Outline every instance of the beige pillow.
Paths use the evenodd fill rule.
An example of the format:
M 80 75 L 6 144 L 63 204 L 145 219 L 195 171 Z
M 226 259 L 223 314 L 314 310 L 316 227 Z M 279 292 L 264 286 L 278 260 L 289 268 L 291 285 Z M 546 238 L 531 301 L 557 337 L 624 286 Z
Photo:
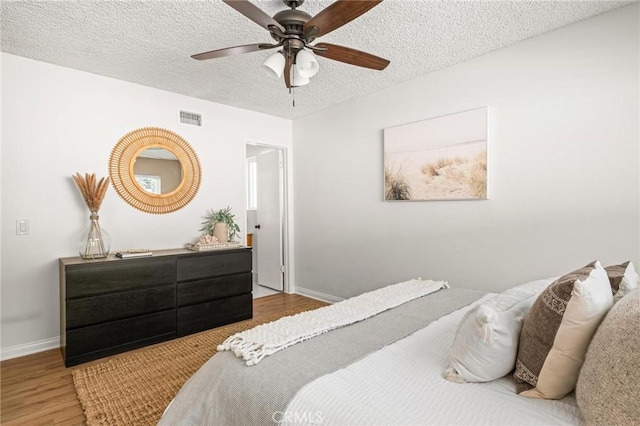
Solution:
M 637 425 L 640 421 L 640 290 L 635 290 L 618 302 L 608 313 L 594 336 L 586 354 L 586 358 L 577 383 L 576 392 L 577 402 L 583 417 L 589 425 Z
M 539 295 L 525 319 L 520 337 L 515 374 L 518 393 L 523 396 L 536 398 L 555 399 L 562 398 L 574 389 L 590 341 L 602 319 L 613 303 L 612 292 L 607 273 L 597 260 L 578 270 L 563 276 L 556 280 Z
M 618 301 L 631 291 L 640 286 L 640 277 L 637 272 L 636 272 L 632 263 L 628 261 L 619 265 L 612 265 L 605 268 L 607 272 L 614 297 L 614 302 Z

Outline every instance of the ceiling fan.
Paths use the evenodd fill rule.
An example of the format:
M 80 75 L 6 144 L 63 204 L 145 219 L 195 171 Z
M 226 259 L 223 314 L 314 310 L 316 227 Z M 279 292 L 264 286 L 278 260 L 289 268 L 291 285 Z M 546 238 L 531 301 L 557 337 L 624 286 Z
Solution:
M 192 55 L 193 59 L 204 60 L 282 47 L 282 49 L 268 58 L 262 66 L 267 73 L 277 78 L 284 76 L 285 86 L 289 88 L 302 86 L 309 83 L 309 78 L 318 73 L 319 65 L 314 54 L 330 59 L 357 66 L 378 70 L 383 70 L 390 62 L 374 55 L 343 46 L 326 43 L 311 44 L 318 37 L 325 35 L 350 22 L 379 4 L 383 0 L 338 0 L 313 17 L 297 8 L 304 3 L 304 0 L 281 0 L 291 9 L 282 11 L 271 17 L 248 0 L 222 0 L 226 4 L 269 31 L 276 44 L 259 43 L 232 47 Z

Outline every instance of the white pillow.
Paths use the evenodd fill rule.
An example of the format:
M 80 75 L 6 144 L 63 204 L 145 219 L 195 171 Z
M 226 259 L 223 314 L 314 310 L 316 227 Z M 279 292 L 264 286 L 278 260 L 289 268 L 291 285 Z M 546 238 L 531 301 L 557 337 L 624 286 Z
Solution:
M 524 316 L 531 307 L 536 298 L 556 278 L 551 278 L 531 282 L 509 289 L 489 300 L 472 308 L 464 317 L 458 327 L 450 353 L 449 367 L 445 372 L 444 377 L 448 380 L 459 383 L 472 382 L 485 382 L 495 380 L 508 374 L 514 369 L 517 352 L 518 341 Z
M 613 301 L 616 302 L 632 291 L 640 286 L 640 277 L 633 266 L 632 262 L 628 261 L 619 265 L 613 265 L 605 268 L 612 288 L 614 292 Z

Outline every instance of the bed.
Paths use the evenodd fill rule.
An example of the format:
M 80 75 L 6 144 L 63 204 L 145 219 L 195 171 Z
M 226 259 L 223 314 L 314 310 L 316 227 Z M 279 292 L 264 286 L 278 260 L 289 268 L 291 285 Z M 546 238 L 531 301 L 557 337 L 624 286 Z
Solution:
M 254 362 L 239 360 L 233 352 L 218 352 L 188 381 L 165 411 L 159 425 L 514 425 L 637 424 L 640 417 L 640 334 L 636 331 L 640 320 L 640 278 L 630 262 L 606 267 L 596 261 L 560 277 L 526 283 L 498 294 L 449 287 L 444 282 L 429 294 L 416 296 L 367 318 L 308 339 Z M 530 333 L 536 330 L 549 334 L 549 341 L 535 340 L 534 351 L 549 345 L 540 371 L 534 371 L 526 350 Z M 370 301 L 365 294 L 309 314 L 325 319 L 327 311 L 342 312 L 352 299 Z M 537 378 L 526 390 L 519 390 L 524 385 L 518 371 L 524 367 Z M 566 387 L 569 379 L 573 380 L 565 392 L 552 397 L 545 393 Z M 432 285 L 419 280 L 395 285 Z M 462 355 L 471 357 L 465 365 L 456 350 L 463 347 Z M 409 286 L 393 289 L 405 297 Z M 383 293 L 388 304 L 394 293 Z M 569 352 L 562 352 L 562 346 L 569 346 Z M 293 321 L 293 316 L 279 322 Z M 572 367 L 576 377 L 569 377 Z M 558 318 L 544 319 L 545 314 Z
M 510 425 L 517 424 L 582 424 L 574 395 L 553 401 L 526 398 L 516 395 L 514 380 L 509 376 L 487 383 L 453 383 L 442 378 L 447 365 L 448 355 L 458 324 L 466 312 L 493 295 L 471 290 L 450 288 L 419 298 L 360 322 L 330 332 L 295 345 L 262 360 L 259 364 L 248 367 L 231 352 L 220 352 L 210 359 L 185 385 L 166 410 L 159 425 L 246 425 L 293 424 L 357 425 L 392 424 L 396 425 L 429 424 L 451 425 L 472 424 Z

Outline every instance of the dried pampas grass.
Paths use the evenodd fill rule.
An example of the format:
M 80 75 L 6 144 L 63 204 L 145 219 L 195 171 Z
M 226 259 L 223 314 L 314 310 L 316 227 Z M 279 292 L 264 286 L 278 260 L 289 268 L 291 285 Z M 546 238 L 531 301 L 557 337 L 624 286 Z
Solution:
M 109 181 L 109 178 L 101 178 L 98 182 L 95 174 L 87 174 L 83 177 L 80 173 L 75 173 L 77 174 L 72 176 L 86 203 L 91 212 L 98 212 L 107 190 Z

